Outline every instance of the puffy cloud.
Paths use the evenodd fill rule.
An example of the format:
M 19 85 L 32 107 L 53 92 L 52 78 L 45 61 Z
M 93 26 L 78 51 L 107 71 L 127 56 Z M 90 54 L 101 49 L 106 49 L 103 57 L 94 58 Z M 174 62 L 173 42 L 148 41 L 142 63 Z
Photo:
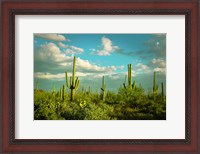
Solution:
M 56 73 L 63 72 L 65 71 L 67 66 L 70 66 L 73 59 L 73 57 L 71 56 L 67 56 L 64 52 L 63 54 L 59 48 L 58 48 L 56 44 L 52 43 L 47 43 L 49 44 L 43 44 L 38 47 L 35 47 L 34 50 L 34 71 L 37 72 L 47 72 Z
M 84 60 L 79 58 L 78 57 L 76 62 L 77 66 L 77 70 L 79 71 L 86 72 L 92 72 L 90 73 L 95 72 L 112 72 L 116 70 L 117 69 L 116 66 L 109 66 L 105 67 L 96 65 L 95 64 L 91 64 L 88 60 Z
M 80 54 L 84 52 L 84 49 L 74 46 L 72 46 L 66 45 L 60 42 L 59 41 L 58 45 L 63 48 L 66 48 L 65 53 L 68 54 Z
M 47 62 L 59 63 L 68 62 L 72 60 L 72 57 L 69 57 L 65 55 L 65 54 L 61 52 L 59 48 L 58 48 L 56 44 L 52 43 L 47 43 L 49 44 L 44 44 L 40 46 L 41 47 L 35 49 L 35 54 L 34 52 L 35 58 L 35 60 L 37 60 L 41 61 L 45 63 L 45 62 L 49 63 Z
M 149 64 L 150 67 L 153 68 L 154 71 L 164 73 L 162 74 L 166 74 L 166 61 L 162 59 L 156 58 L 158 59 L 152 59 L 152 60 Z
M 155 58 L 150 62 L 154 65 L 156 65 L 160 67 L 164 67 L 165 69 L 166 65 L 166 62 L 162 59 L 158 59 L 160 58 L 156 59 Z
M 73 68 L 73 56 L 67 56 L 67 54 L 62 52 L 61 51 L 57 45 L 53 43 L 47 43 L 49 44 L 44 44 L 39 47 L 34 49 L 34 72 L 48 72 L 52 73 L 57 74 L 61 72 L 65 72 L 66 71 L 71 72 Z M 100 66 L 90 62 L 91 61 L 80 59 L 82 58 L 77 57 L 76 60 L 76 69 L 80 76 L 92 75 L 96 74 L 102 76 L 103 73 L 109 74 L 114 72 L 118 69 L 122 70 L 125 67 L 123 66 Z M 39 75 L 45 78 L 51 78 L 51 77 L 50 73 L 48 76 L 44 76 L 45 73 Z
M 155 72 L 153 71 L 159 72 L 163 74 L 167 73 L 166 72 L 166 64 L 165 60 L 157 58 L 156 60 L 155 58 L 151 60 L 148 64 L 138 63 L 133 67 L 133 72 L 135 75 L 142 74 L 147 74 Z
M 133 76 L 135 76 L 139 74 L 146 74 L 151 72 L 151 69 L 149 68 L 150 67 L 145 64 L 141 63 L 137 63 L 133 68 Z
M 138 63 L 135 68 L 139 71 L 144 70 L 146 70 L 150 68 L 146 65 L 141 63 Z
M 34 34 L 34 36 L 40 38 L 53 41 L 70 41 L 64 36 L 59 34 L 55 34 L 51 33 L 53 34 L 46 33 L 48 34 L 42 33 L 38 33 Z
M 114 46 L 113 47 L 112 42 L 109 38 L 103 37 L 102 38 L 101 42 L 102 40 L 102 44 L 101 48 L 103 49 L 97 50 L 95 53 L 94 50 L 95 52 L 94 48 L 92 53 L 96 54 L 100 56 L 107 56 L 111 55 L 111 53 L 116 51 L 121 50 L 118 46 Z
M 166 73 L 166 69 L 164 68 L 157 68 L 159 67 L 155 68 L 154 69 L 155 72 L 160 72 L 165 74 Z

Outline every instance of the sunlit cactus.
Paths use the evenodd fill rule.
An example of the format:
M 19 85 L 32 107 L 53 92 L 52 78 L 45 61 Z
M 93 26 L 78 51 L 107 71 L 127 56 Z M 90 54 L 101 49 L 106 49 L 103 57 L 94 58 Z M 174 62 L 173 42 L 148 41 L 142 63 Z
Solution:
M 128 84 L 131 89 L 132 89 L 132 65 L 130 64 L 128 64 Z
M 154 72 L 153 86 L 153 93 L 154 99 L 155 101 L 155 96 L 157 96 L 158 92 L 158 85 L 156 83 L 156 72 Z
M 136 81 L 134 80 L 132 87 L 133 90 L 136 90 Z
M 105 101 L 106 93 L 106 86 L 104 78 L 104 76 L 102 77 L 102 81 L 101 94 L 102 100 Z
M 129 86 L 129 88 L 135 90 L 136 88 L 136 82 L 135 80 L 132 85 L 132 81 L 132 65 L 130 64 L 128 64 L 128 85 L 126 85 L 127 76 L 126 74 L 125 79 L 123 85 L 126 90 Z
M 70 100 L 73 101 L 74 99 L 75 91 L 78 89 L 79 85 L 79 81 L 78 76 L 77 78 L 75 74 L 76 72 L 76 57 L 74 56 L 73 64 L 73 68 L 72 77 L 71 75 L 69 82 L 68 80 L 68 76 L 67 72 L 65 72 L 66 78 L 66 83 L 68 88 L 71 89 L 71 95 Z

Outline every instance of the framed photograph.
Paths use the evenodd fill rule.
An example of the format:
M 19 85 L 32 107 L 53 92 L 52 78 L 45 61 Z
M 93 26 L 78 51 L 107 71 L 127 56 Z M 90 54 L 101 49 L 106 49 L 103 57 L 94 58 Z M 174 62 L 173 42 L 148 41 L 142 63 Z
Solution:
M 1 2 L 2 16 L 1 46 L 2 50 L 0 57 L 2 62 L 0 66 L 2 74 L 1 83 L 1 92 L 2 124 L 1 129 L 2 153 L 19 153 L 24 152 L 31 153 L 71 153 L 76 152 L 95 153 L 99 152 L 114 153 L 124 153 L 128 152 L 137 153 L 153 153 L 157 152 L 164 153 L 200 153 L 199 136 L 199 122 L 198 115 L 200 110 L 198 104 L 198 71 L 199 67 L 198 56 L 198 28 L 199 24 L 198 13 L 198 1 L 170 1 L 161 2 L 115 1 L 97 1 L 93 2 L 81 1 L 47 1 L 5 1 Z

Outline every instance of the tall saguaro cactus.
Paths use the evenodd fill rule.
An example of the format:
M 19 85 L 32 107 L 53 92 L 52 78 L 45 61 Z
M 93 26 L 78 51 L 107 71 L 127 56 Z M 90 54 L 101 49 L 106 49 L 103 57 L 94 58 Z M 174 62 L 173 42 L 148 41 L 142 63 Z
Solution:
M 136 88 L 136 82 L 135 80 L 132 85 L 132 81 L 132 65 L 130 64 L 128 64 L 128 87 L 131 89 L 135 90 Z M 125 79 L 123 85 L 125 89 L 127 88 L 126 83 L 127 76 L 125 76 Z
M 102 83 L 101 92 L 102 100 L 105 101 L 106 93 L 106 86 L 104 78 L 104 75 L 102 78 Z
M 132 65 L 130 64 L 128 64 L 128 84 L 131 89 L 132 89 Z
M 154 99 L 155 101 L 155 97 L 158 93 L 158 85 L 156 83 L 156 72 L 154 72 L 153 85 L 153 93 Z
M 66 83 L 68 88 L 71 89 L 71 95 L 70 100 L 73 101 L 74 99 L 75 92 L 78 88 L 79 86 L 79 82 L 80 84 L 78 77 L 77 78 L 75 74 L 76 72 L 76 57 L 74 56 L 73 64 L 73 68 L 72 77 L 71 75 L 69 82 L 68 80 L 68 76 L 67 72 L 65 72 L 66 76 Z

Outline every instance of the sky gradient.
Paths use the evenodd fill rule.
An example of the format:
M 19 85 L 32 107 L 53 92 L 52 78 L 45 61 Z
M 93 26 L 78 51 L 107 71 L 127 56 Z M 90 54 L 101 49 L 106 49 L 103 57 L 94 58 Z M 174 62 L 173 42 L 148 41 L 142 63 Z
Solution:
M 86 90 L 90 86 L 92 87 L 92 91 L 99 92 L 100 90 L 102 80 L 102 76 L 105 76 L 105 80 L 108 90 L 117 92 L 120 86 L 123 84 L 125 76 L 127 73 L 127 65 L 132 63 L 132 75 L 133 81 L 135 80 L 138 85 L 141 83 L 143 88 L 147 91 L 150 87 L 151 91 L 153 87 L 153 72 L 157 71 L 157 83 L 160 90 L 162 81 L 166 86 L 166 34 L 58 34 L 54 33 L 50 34 L 34 34 L 34 85 L 39 81 L 39 88 L 48 91 L 53 91 L 53 85 L 56 84 L 57 91 L 60 87 L 60 86 L 66 83 L 65 78 L 66 70 L 71 77 L 73 56 L 76 56 L 77 66 L 76 76 L 78 76 L 80 80 L 80 84 L 79 91 L 83 86 Z

